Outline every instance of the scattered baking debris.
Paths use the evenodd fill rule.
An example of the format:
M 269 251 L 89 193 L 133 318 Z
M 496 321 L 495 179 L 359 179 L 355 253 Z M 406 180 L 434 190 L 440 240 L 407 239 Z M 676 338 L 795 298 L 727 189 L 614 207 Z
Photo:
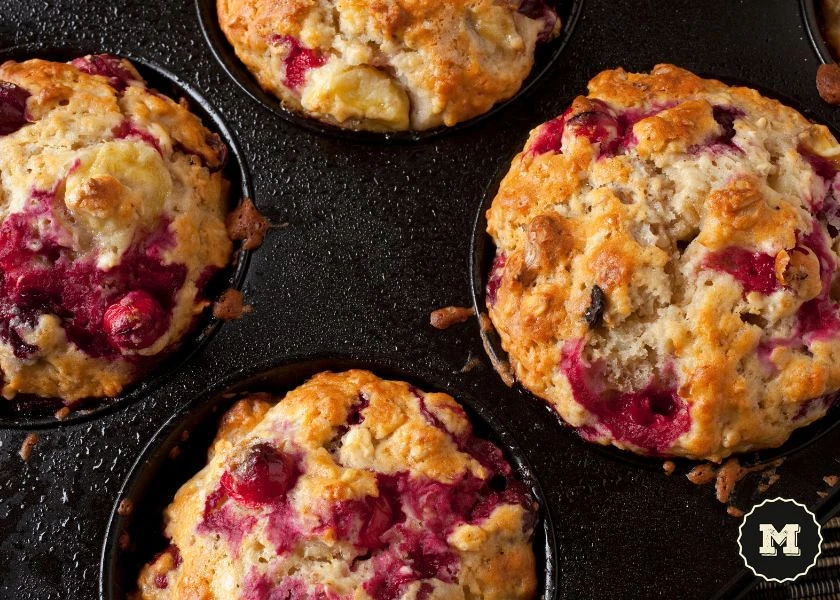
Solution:
M 117 514 L 121 516 L 128 516 L 132 514 L 134 506 L 132 500 L 128 498 L 123 498 L 125 499 L 121 500 L 117 508 Z
M 704 463 L 693 468 L 686 476 L 688 480 L 696 485 L 703 485 L 709 483 L 715 478 L 716 472 L 715 467 L 709 463 Z
M 663 470 L 665 474 L 670 476 L 675 472 L 676 466 L 673 461 L 668 460 L 663 462 Z
M 243 240 L 242 245 L 243 250 L 251 250 L 259 247 L 262 244 L 270 223 L 259 212 L 250 198 L 244 198 L 236 208 L 226 216 L 226 227 L 229 237 L 233 240 Z
M 715 482 L 716 497 L 719 502 L 727 504 L 735 485 L 739 481 L 749 472 L 741 466 L 736 458 L 732 458 L 727 461 L 718 469 Z
M 243 295 L 240 291 L 233 288 L 230 288 L 225 290 L 213 305 L 212 313 L 214 317 L 223 320 L 234 320 L 239 318 L 244 314 L 251 312 L 252 308 L 244 304 Z
M 823 499 L 829 496 L 828 492 L 820 491 L 815 492 L 817 493 L 818 497 L 819 497 Z
M 487 313 L 482 312 L 479 316 L 479 323 L 482 334 L 481 336 L 485 351 L 489 358 L 494 369 L 508 387 L 512 387 L 515 380 L 511 370 L 510 364 L 505 360 L 500 359 L 493 350 L 490 345 L 489 336 L 496 336 L 495 330 Z
M 764 463 L 745 468 L 739 463 L 737 458 L 731 458 L 722 465 L 718 466 L 708 463 L 697 465 L 686 476 L 688 480 L 697 485 L 703 485 L 715 480 L 715 492 L 717 500 L 723 504 L 729 503 L 737 483 L 750 473 L 761 472 L 761 482 L 757 488 L 759 493 L 764 493 L 780 479 L 775 470 L 783 463 L 784 459 L 779 459 L 770 463 Z M 726 513 L 736 517 L 742 516 L 743 512 L 735 506 L 729 505 Z
M 171 448 L 168 454 L 168 457 L 172 460 L 176 459 L 176 458 L 180 455 L 181 451 L 180 447 L 176 445 Z
M 727 509 L 727 514 L 731 516 L 736 518 L 741 517 L 744 515 L 744 511 L 734 506 L 728 506 Z
M 58 420 L 62 420 L 66 418 L 71 412 L 70 407 L 65 406 L 55 412 L 53 417 Z
M 762 472 L 762 479 L 757 488 L 758 494 L 763 494 L 767 492 L 769 488 L 779 481 L 780 475 L 776 473 L 776 468 L 771 468 L 766 471 Z
M 430 324 L 437 329 L 444 330 L 455 324 L 463 323 L 476 314 L 473 307 L 448 306 L 443 308 L 438 309 L 432 312 L 430 316 Z
M 121 550 L 127 550 L 130 545 L 130 535 L 126 532 L 122 532 L 118 539 L 118 545 Z
M 817 89 L 821 98 L 825 101 L 830 104 L 836 105 L 840 104 L 840 65 L 833 63 L 820 65 L 817 71 L 816 80 Z
M 823 476 L 823 480 L 829 487 L 833 487 L 835 486 L 840 482 L 840 478 L 836 475 L 829 475 L 824 477 Z
M 35 433 L 29 433 L 24 440 L 19 451 L 19 455 L 22 460 L 27 461 L 30 459 L 32 453 L 35 446 L 40 439 L 39 435 Z
M 469 372 L 481 365 L 481 360 L 470 353 L 466 362 L 459 371 L 459 373 L 464 374 Z

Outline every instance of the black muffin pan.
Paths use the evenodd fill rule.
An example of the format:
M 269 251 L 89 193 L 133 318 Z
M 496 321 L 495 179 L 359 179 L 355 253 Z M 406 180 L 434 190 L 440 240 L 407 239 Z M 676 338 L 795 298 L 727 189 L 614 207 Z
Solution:
M 545 595 L 549 598 L 733 598 L 751 587 L 736 545 L 739 521 L 715 500 L 713 486 L 694 486 L 681 475 L 692 465 L 678 461 L 676 474 L 664 476 L 661 462 L 584 443 L 542 403 L 518 388 L 507 388 L 492 369 L 474 320 L 439 332 L 428 325 L 430 310 L 447 305 L 468 306 L 480 296 L 488 252 L 476 222 L 499 178 L 534 126 L 561 113 L 597 71 L 618 66 L 641 71 L 667 61 L 708 76 L 748 83 L 784 98 L 811 118 L 838 128 L 840 112 L 819 100 L 813 81 L 818 64 L 829 57 L 806 25 L 813 5 L 795 0 L 560 0 L 569 30 L 541 55 L 527 90 L 488 115 L 445 132 L 395 136 L 347 134 L 291 114 L 256 89 L 206 18 L 213 6 L 205 2 L 6 0 L 0 9 L 0 56 L 73 56 L 96 50 L 137 58 L 144 75 L 165 92 L 185 95 L 213 128 L 239 144 L 230 173 L 274 225 L 263 245 L 235 269 L 253 312 L 238 321 L 212 325 L 216 333 L 187 340 L 183 354 L 166 361 L 148 382 L 115 404 L 59 424 L 42 416 L 0 414 L 0 599 L 30 600 L 116 598 L 132 580 L 144 551 L 160 549 L 160 509 L 173 490 L 198 468 L 227 391 L 289 388 L 317 368 L 365 365 L 382 375 L 404 377 L 424 387 L 448 391 L 466 405 L 477 428 L 504 448 L 519 472 L 541 494 L 543 518 L 537 546 Z M 838 498 L 821 479 L 840 472 L 840 419 L 836 409 L 820 423 L 801 432 L 783 449 L 745 458 L 752 463 L 783 456 L 779 480 L 765 495 L 759 494 L 760 475 L 752 474 L 739 484 L 732 504 L 745 510 L 766 497 L 783 496 L 807 504 L 824 520 L 838 511 Z M 163 457 L 182 428 L 192 432 L 176 462 Z M 28 463 L 16 453 L 30 430 L 41 435 Z M 137 501 L 131 518 L 113 513 L 123 494 Z M 117 538 L 126 530 L 134 547 L 121 552 Z

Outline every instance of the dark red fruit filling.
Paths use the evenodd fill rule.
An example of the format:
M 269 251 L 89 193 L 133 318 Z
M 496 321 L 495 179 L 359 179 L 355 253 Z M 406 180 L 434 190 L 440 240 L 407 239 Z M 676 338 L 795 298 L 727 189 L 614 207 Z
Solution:
M 260 443 L 251 447 L 247 455 L 242 462 L 223 474 L 221 481 L 222 486 L 233 499 L 243 504 L 254 506 L 276 502 L 283 500 L 290 489 L 294 487 L 300 474 L 300 469 L 296 458 L 278 450 L 266 443 Z
M 653 382 L 640 391 L 622 392 L 605 388 L 597 365 L 586 364 L 582 357 L 583 340 L 567 342 L 562 352 L 561 367 L 568 379 L 576 401 L 598 418 L 600 425 L 604 426 L 617 441 L 630 443 L 651 453 L 665 453 L 676 439 L 690 428 L 690 417 L 687 404 L 672 388 Z
M 199 533 L 218 533 L 226 539 L 232 548 L 237 555 L 243 537 L 251 530 L 257 521 L 253 516 L 240 514 L 227 502 L 228 495 L 224 487 L 220 486 L 217 490 L 207 496 L 203 513 L 203 517 L 197 528 Z
M 798 146 L 798 152 L 809 164 L 819 176 L 826 180 L 833 180 L 837 174 L 838 170 L 834 162 L 828 159 L 815 154 L 803 146 Z
M 83 72 L 93 75 L 100 75 L 107 78 L 110 85 L 120 92 L 124 91 L 130 82 L 135 80 L 135 76 L 127 69 L 123 65 L 121 59 L 107 54 L 101 54 L 82 57 L 73 60 L 69 63 Z
M 284 85 L 293 90 L 298 91 L 305 82 L 306 75 L 310 70 L 321 67 L 326 63 L 326 59 L 319 51 L 302 46 L 299 40 L 291 36 L 280 36 L 276 35 L 271 37 L 271 43 L 275 45 L 285 45 L 290 49 L 284 61 L 285 69 Z
M 535 155 L 540 155 L 549 152 L 553 152 L 558 154 L 562 153 L 562 139 L 565 128 L 566 120 L 566 115 L 570 112 L 570 108 L 563 115 L 545 123 L 542 127 L 538 136 L 531 148 L 531 153 Z
M 545 25 L 538 38 L 539 41 L 547 41 L 553 31 L 557 21 L 558 17 L 554 9 L 547 4 L 544 0 L 520 0 L 517 11 L 529 18 L 536 20 L 545 19 Z
M 722 133 L 712 140 L 713 145 L 735 146 L 733 140 L 736 134 L 734 123 L 737 118 L 743 116 L 743 112 L 733 107 L 723 106 L 713 106 L 713 118 L 722 127 Z
M 368 496 L 362 499 L 339 502 L 333 508 L 331 513 L 324 521 L 320 529 L 334 528 L 338 538 L 352 543 L 357 547 L 364 550 L 375 550 L 386 546 L 388 542 L 383 539 L 384 534 L 396 524 L 405 521 L 405 516 L 401 509 L 394 479 L 379 475 L 377 482 L 380 495 L 378 497 Z
M 486 301 L 488 306 L 493 306 L 495 303 L 498 290 L 501 285 L 506 261 L 506 256 L 503 254 L 498 254 L 495 258 L 490 272 L 486 289 Z
M 310 592 L 302 580 L 292 577 L 285 577 L 277 584 L 272 583 L 267 577 L 259 575 L 255 569 L 246 580 L 241 598 L 245 600 L 323 600 L 330 598 L 323 593 Z
M 168 317 L 158 302 L 146 292 L 140 291 L 131 291 L 106 309 L 103 319 L 103 327 L 110 341 L 119 350 L 135 350 L 149 347 L 161 336 L 168 326 Z
M 17 131 L 29 122 L 26 112 L 26 103 L 31 94 L 28 91 L 10 82 L 0 81 L 0 135 L 8 135 Z
M 769 254 L 755 252 L 742 248 L 733 246 L 722 250 L 710 253 L 705 257 L 702 264 L 703 268 L 727 273 L 738 281 L 741 285 L 745 294 L 755 291 L 768 296 L 782 287 L 776 276 L 775 263 L 775 257 Z
M 75 258 L 71 245 L 72 235 L 60 226 L 54 193 L 35 192 L 26 211 L 9 216 L 0 228 L 0 338 L 11 345 L 16 356 L 23 359 L 32 356 L 38 349 L 22 340 L 19 331 L 23 326 L 34 327 L 41 315 L 52 314 L 58 316 L 69 340 L 89 356 L 117 358 L 122 350 L 143 342 L 150 335 L 159 334 L 168 327 L 176 297 L 186 278 L 186 266 L 179 264 L 163 264 L 161 254 L 175 242 L 166 222 L 161 223 L 156 230 L 140 236 L 125 252 L 119 264 L 108 270 L 97 269 L 94 257 Z M 136 316 L 146 308 L 151 313 L 141 319 L 144 326 L 126 337 L 111 337 L 121 327 L 115 308 L 112 312 L 113 323 L 105 324 L 105 314 L 109 307 L 125 298 L 131 292 L 138 292 L 153 302 L 141 301 Z M 42 235 L 36 228 L 36 221 L 51 218 L 53 228 Z M 158 308 L 148 308 L 156 303 Z
M 113 129 L 112 133 L 115 139 L 137 138 L 154 147 L 157 152 L 162 155 L 162 151 L 159 142 L 153 135 L 146 131 L 137 128 L 130 120 L 126 119 Z
M 633 128 L 636 123 L 669 108 L 669 105 L 655 106 L 646 111 L 636 110 L 628 110 L 617 114 L 605 103 L 594 98 L 588 101 L 597 108 L 570 117 L 571 107 L 561 116 L 545 124 L 540 135 L 534 143 L 531 152 L 536 155 L 551 151 L 557 153 L 562 153 L 562 138 L 566 128 L 572 129 L 577 136 L 585 137 L 593 144 L 599 144 L 598 158 L 613 157 L 625 152 L 637 143 Z
M 840 330 L 840 319 L 837 306 L 830 297 L 830 292 L 832 281 L 837 265 L 829 246 L 829 242 L 818 221 L 814 221 L 811 231 L 805 236 L 799 235 L 798 244 L 811 249 L 819 260 L 822 285 L 822 289 L 819 296 L 803 304 L 797 312 L 797 326 L 794 337 L 802 339 L 807 343 L 817 339 L 833 336 Z

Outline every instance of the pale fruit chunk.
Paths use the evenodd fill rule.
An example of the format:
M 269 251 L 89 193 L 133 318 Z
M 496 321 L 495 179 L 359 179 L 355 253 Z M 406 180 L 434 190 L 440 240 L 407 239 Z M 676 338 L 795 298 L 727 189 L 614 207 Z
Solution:
M 366 120 L 381 123 L 384 128 L 403 129 L 409 127 L 409 100 L 404 90 L 389 76 L 373 67 L 365 66 L 348 67 L 329 63 L 324 67 L 312 72 L 310 82 L 304 89 L 301 99 L 301 104 L 307 111 L 331 115 L 340 122 L 351 120 Z

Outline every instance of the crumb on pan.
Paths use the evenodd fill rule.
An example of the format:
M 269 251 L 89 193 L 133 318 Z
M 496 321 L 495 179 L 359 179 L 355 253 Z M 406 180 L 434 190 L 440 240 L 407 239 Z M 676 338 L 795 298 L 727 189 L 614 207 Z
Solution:
M 674 473 L 676 466 L 674 462 L 669 460 L 664 461 L 662 466 L 663 470 L 666 475 L 670 475 Z
M 128 516 L 132 514 L 134 508 L 133 501 L 128 498 L 123 498 L 120 502 L 117 508 L 117 514 L 121 516 Z
M 28 461 L 30 458 L 35 446 L 40 439 L 39 435 L 35 433 L 29 433 L 24 440 L 19 451 L 19 455 L 24 461 Z
M 228 288 L 223 292 L 219 298 L 213 305 L 212 313 L 214 317 L 223 320 L 232 320 L 239 319 L 244 314 L 250 312 L 251 307 L 244 304 L 242 291 L 232 288 Z
M 226 216 L 226 227 L 231 240 L 242 240 L 242 248 L 246 250 L 252 250 L 261 246 L 269 226 L 268 221 L 261 215 L 253 202 L 250 198 L 244 198 L 236 208 Z
M 734 506 L 728 506 L 727 509 L 727 514 L 733 517 L 739 518 L 744 516 L 744 511 Z
M 821 98 L 828 103 L 835 105 L 840 104 L 840 65 L 833 63 L 820 65 L 817 71 L 816 80 L 817 89 Z
M 127 550 L 130 546 L 130 536 L 126 531 L 120 534 L 118 541 L 118 545 L 121 550 Z
M 57 410 L 54 414 L 54 418 L 58 420 L 63 420 L 69 416 L 71 412 L 70 406 L 65 406 Z
M 717 473 L 715 468 L 712 464 L 706 463 L 694 467 L 686 474 L 686 478 L 692 483 L 696 485 L 703 485 L 713 481 Z
M 430 316 L 430 324 L 437 329 L 444 330 L 455 324 L 463 323 L 476 314 L 473 307 L 448 306 L 443 308 L 438 309 L 432 312 Z
M 829 487 L 833 487 L 835 486 L 840 482 L 840 478 L 836 475 L 829 475 L 824 477 L 823 476 L 823 480 Z
M 715 483 L 716 499 L 723 504 L 727 503 L 737 482 L 747 474 L 748 470 L 742 468 L 740 464 L 736 458 L 731 458 L 724 463 L 718 470 Z
M 470 372 L 481 364 L 481 360 L 477 357 L 470 354 L 467 360 L 464 364 L 459 371 L 459 373 L 464 374 Z

